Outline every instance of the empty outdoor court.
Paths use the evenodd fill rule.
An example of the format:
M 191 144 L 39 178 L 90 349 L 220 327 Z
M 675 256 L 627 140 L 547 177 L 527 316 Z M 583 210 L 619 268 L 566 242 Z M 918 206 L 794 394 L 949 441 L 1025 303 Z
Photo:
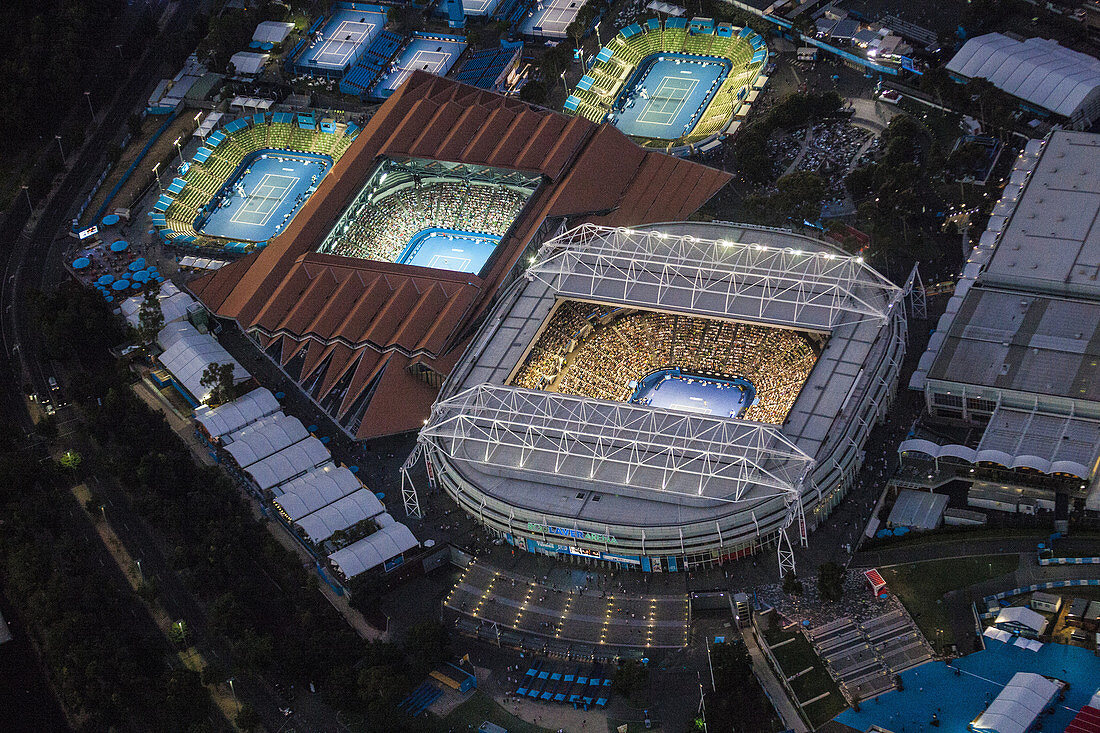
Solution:
M 298 62 L 299 65 L 331 70 L 342 70 L 356 60 L 363 49 L 369 44 L 385 25 L 385 15 L 376 12 L 341 9 L 336 11 L 320 31 L 319 37 L 303 54 Z
M 380 78 L 371 91 L 373 96 L 382 98 L 387 97 L 403 83 L 414 70 L 422 70 L 442 77 L 447 73 L 461 54 L 466 44 L 462 42 L 445 39 L 413 38 L 401 52 L 390 70 Z
M 415 235 L 396 261 L 399 264 L 407 264 L 468 273 L 476 273 L 481 270 L 500 240 L 498 236 L 471 232 L 434 228 L 421 231 Z
M 203 234 L 237 240 L 258 242 L 267 240 L 282 231 L 308 197 L 309 192 L 321 181 L 332 164 L 325 156 L 309 156 L 270 149 L 253 158 L 238 175 L 230 179 L 222 193 L 214 199 L 220 202 L 199 229 Z
M 654 139 L 674 140 L 690 133 L 697 123 L 730 69 L 730 63 L 724 59 L 694 57 L 678 54 L 661 54 L 639 68 L 635 82 L 629 83 L 618 101 L 614 115 L 614 125 L 628 135 Z

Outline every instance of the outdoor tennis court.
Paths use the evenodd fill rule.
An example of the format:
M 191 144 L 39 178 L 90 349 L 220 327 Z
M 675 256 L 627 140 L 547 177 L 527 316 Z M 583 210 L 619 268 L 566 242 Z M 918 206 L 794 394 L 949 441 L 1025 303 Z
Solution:
M 407 264 L 468 273 L 477 273 L 482 269 L 500 240 L 498 236 L 463 231 L 434 228 L 418 232 L 395 262 L 399 264 Z
M 264 150 L 253 155 L 215 198 L 214 208 L 205 222 L 195 228 L 203 234 L 236 240 L 256 242 L 265 241 L 283 230 L 332 166 L 326 156 L 307 156 L 279 150 Z
M 337 9 L 320 31 L 318 36 L 297 62 L 300 66 L 315 67 L 320 69 L 339 70 L 350 66 L 383 28 L 385 24 L 385 16 L 378 12 Z
M 537 4 L 535 9 L 522 23 L 520 29 L 522 34 L 552 38 L 565 38 L 567 28 L 576 18 L 585 0 L 543 0 Z
M 640 65 L 633 82 L 628 82 L 616 105 L 613 124 L 626 134 L 653 139 L 674 140 L 688 134 L 696 125 L 730 70 L 730 64 L 726 59 L 693 57 L 680 54 L 659 54 Z
M 387 98 L 417 69 L 441 76 L 448 72 L 457 60 L 466 46 L 464 42 L 450 39 L 418 37 L 414 36 L 398 56 L 390 70 L 380 78 L 370 91 L 371 96 L 378 98 Z

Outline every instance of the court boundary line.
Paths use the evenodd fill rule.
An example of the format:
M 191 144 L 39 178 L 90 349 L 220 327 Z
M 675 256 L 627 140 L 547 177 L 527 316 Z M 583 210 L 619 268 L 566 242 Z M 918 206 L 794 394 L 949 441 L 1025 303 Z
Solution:
M 271 188 L 276 188 L 267 182 L 269 178 L 280 178 L 294 181 L 283 188 L 278 203 L 269 211 L 264 214 L 263 220 L 259 222 L 243 221 L 237 218 L 243 213 L 264 213 L 254 209 L 248 209 L 252 199 L 247 200 L 230 219 L 230 223 L 262 227 L 266 226 L 270 219 L 285 201 L 290 190 L 302 180 L 300 176 L 295 178 L 283 174 L 265 173 L 263 177 L 253 190 L 250 196 L 266 185 Z M 265 197 L 267 201 L 275 197 Z
M 375 23 L 368 21 L 361 21 L 343 20 L 340 25 L 331 34 L 326 36 L 321 46 L 316 53 L 312 55 L 312 61 L 319 66 L 323 65 L 335 68 L 342 68 L 350 62 L 352 56 L 357 48 L 366 43 L 371 33 L 378 27 Z M 351 40 L 345 40 L 338 38 L 341 33 L 349 35 L 344 29 L 349 24 L 368 28 L 364 31 L 356 31 L 362 34 L 357 39 Z M 336 43 L 342 45 L 351 43 L 351 48 L 342 56 L 328 50 L 330 45 Z M 343 59 L 339 63 L 332 61 L 323 61 L 322 58 L 329 55 Z
M 684 92 L 684 96 L 680 99 L 674 112 L 668 116 L 667 122 L 658 122 L 645 119 L 652 111 L 654 98 L 646 99 L 646 107 L 635 120 L 640 123 L 667 127 L 671 127 L 673 123 L 679 116 L 683 110 L 688 100 L 698 87 L 700 80 L 693 78 L 687 79 L 665 76 L 653 94 L 658 95 L 672 81 L 690 82 L 691 86 L 686 89 L 682 88 L 673 90 L 679 92 Z M 659 112 L 653 111 L 654 115 L 668 115 L 667 107 L 663 106 Z M 667 98 L 661 104 L 666 105 L 671 98 Z
M 453 55 L 451 51 L 433 51 L 422 49 L 417 49 L 408 63 L 403 64 L 398 60 L 396 69 L 392 72 L 393 78 L 385 77 L 380 84 L 380 88 L 386 88 L 396 90 L 418 67 L 414 67 L 417 58 L 422 54 L 431 54 L 443 56 L 433 70 L 423 69 L 429 73 L 438 75 L 439 72 Z

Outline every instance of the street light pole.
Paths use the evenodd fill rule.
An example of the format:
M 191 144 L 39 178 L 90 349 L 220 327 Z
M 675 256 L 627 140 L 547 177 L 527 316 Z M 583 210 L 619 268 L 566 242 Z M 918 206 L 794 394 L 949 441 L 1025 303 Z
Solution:
M 562 81 L 563 85 L 564 90 L 568 96 L 568 88 L 567 84 L 565 80 L 566 72 L 564 69 L 561 73 L 560 77 Z
M 90 111 L 91 116 L 94 121 L 95 115 L 94 109 L 90 100 L 90 92 L 85 90 L 84 94 Z
M 160 164 L 159 162 L 153 166 L 152 171 L 155 175 L 158 187 L 162 189 L 161 182 L 159 175 L 159 170 Z
M 64 150 L 62 146 L 62 135 L 55 135 L 56 140 L 63 160 L 63 164 L 66 164 L 67 162 Z
M 34 206 L 31 199 L 29 195 L 29 187 L 26 185 L 22 185 L 21 187 L 26 197 L 28 204 L 29 209 L 33 212 Z
M 235 678 L 231 676 L 228 680 L 229 685 L 235 701 L 236 706 L 238 713 L 240 710 L 240 706 L 239 701 L 236 695 L 234 686 Z
M 174 143 L 177 149 L 178 155 L 179 155 L 180 163 L 183 164 L 184 162 L 182 155 L 182 150 L 180 144 L 181 137 L 177 137 Z

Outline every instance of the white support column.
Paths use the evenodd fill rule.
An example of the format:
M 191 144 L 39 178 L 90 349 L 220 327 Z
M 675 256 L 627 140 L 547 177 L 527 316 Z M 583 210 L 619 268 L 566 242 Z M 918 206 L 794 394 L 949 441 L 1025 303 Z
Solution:
M 417 490 L 409 472 L 422 453 L 422 446 L 418 443 L 400 469 L 401 475 L 401 483 L 402 499 L 407 516 L 414 516 L 418 518 L 424 518 L 420 506 Z M 424 459 L 428 460 L 425 452 Z
M 795 574 L 795 559 L 794 552 L 787 535 L 787 531 L 784 527 L 779 533 L 777 544 L 777 555 L 779 567 L 780 579 L 784 578 L 788 573 Z

